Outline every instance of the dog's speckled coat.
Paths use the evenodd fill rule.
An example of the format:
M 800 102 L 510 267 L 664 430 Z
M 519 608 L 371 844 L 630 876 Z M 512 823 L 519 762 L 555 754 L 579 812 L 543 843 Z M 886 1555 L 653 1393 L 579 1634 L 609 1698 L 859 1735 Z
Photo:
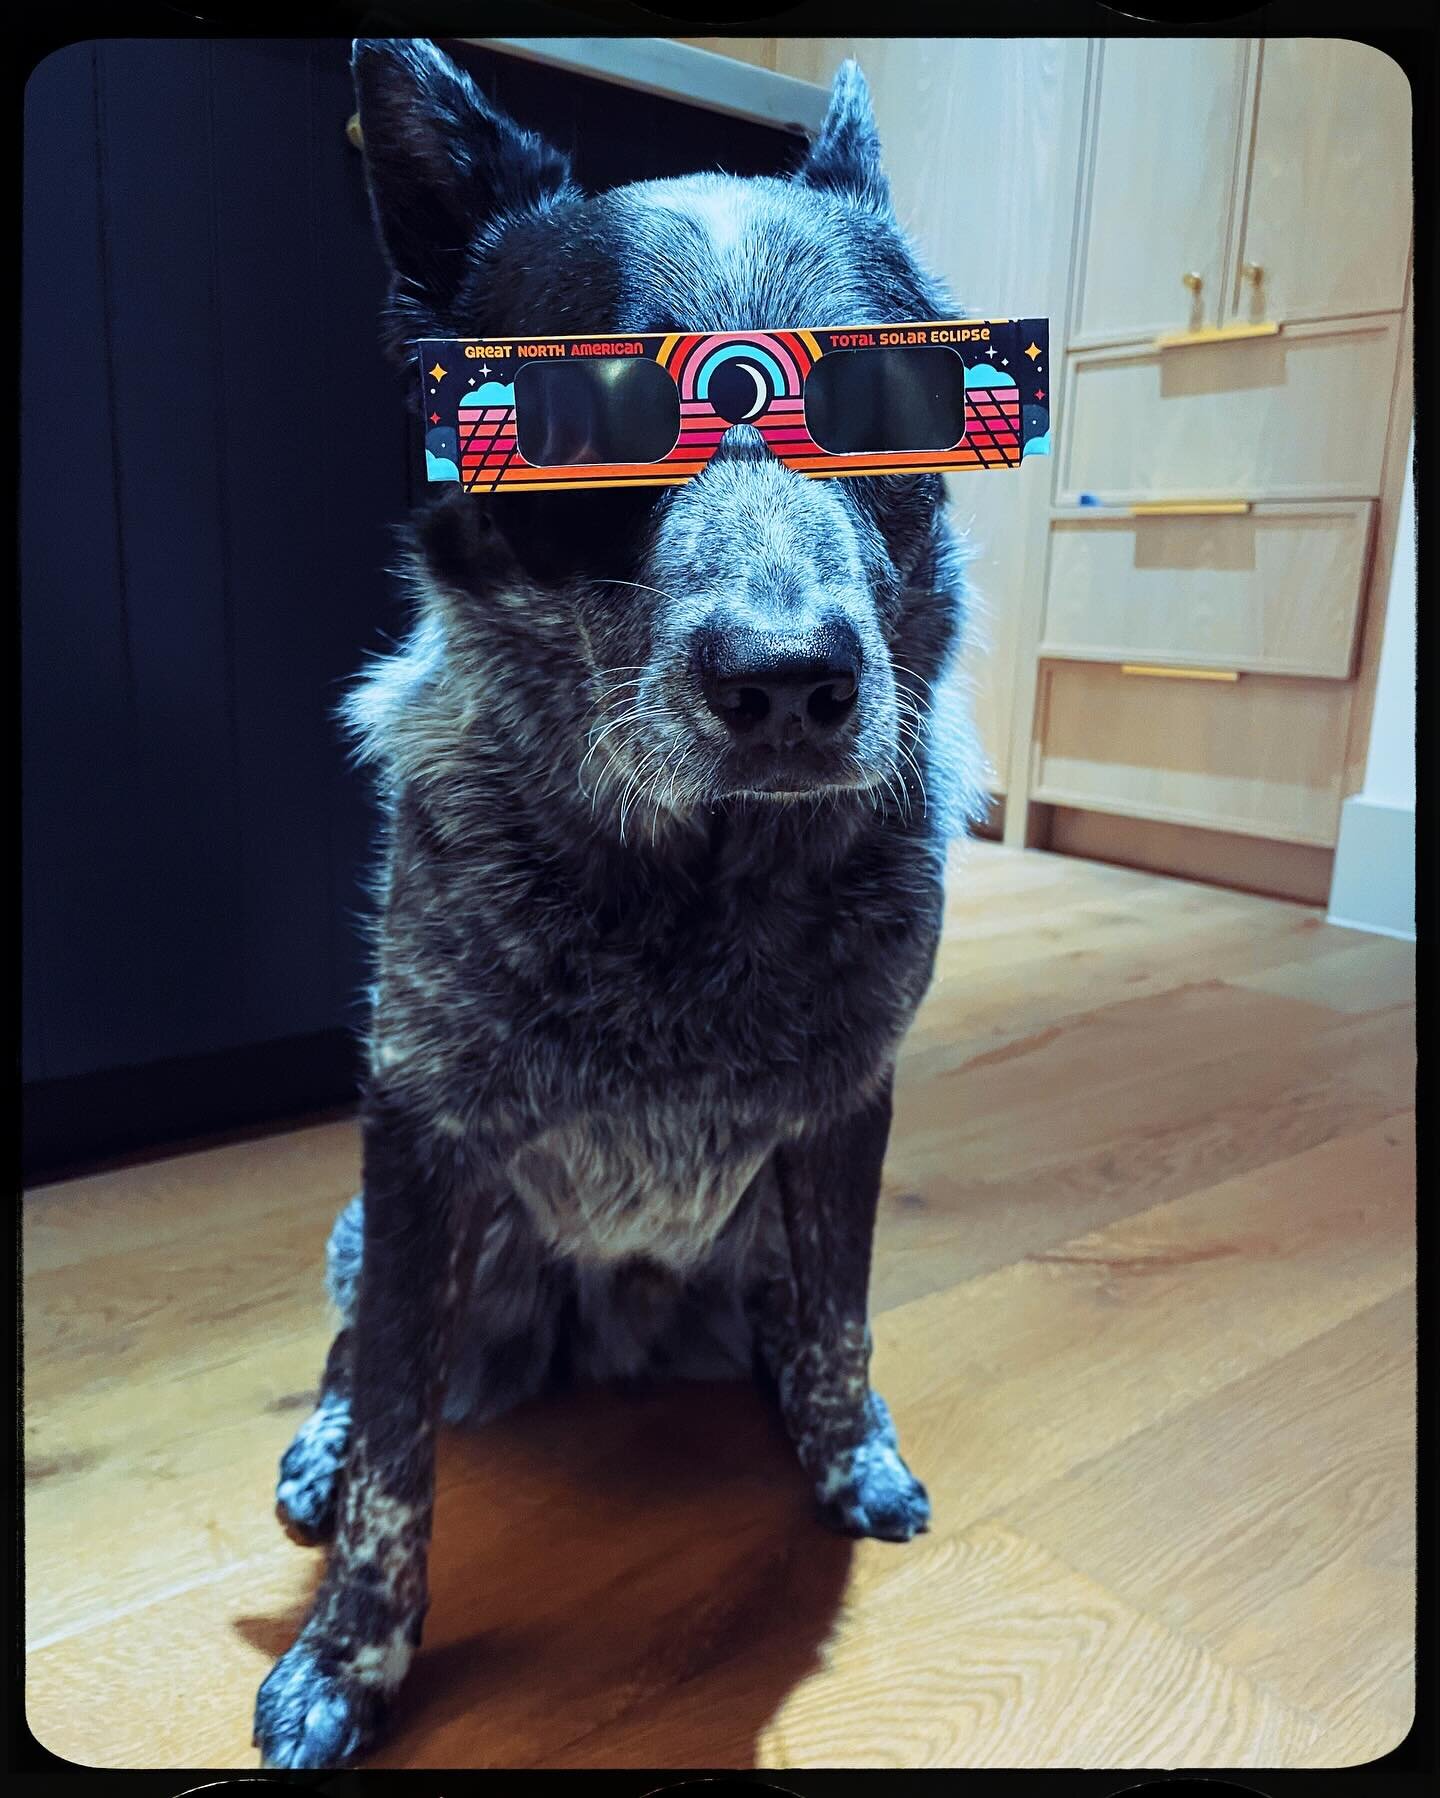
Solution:
M 407 566 L 417 612 L 409 642 L 374 668 L 347 706 L 362 755 L 376 768 L 386 816 L 364 1130 L 364 1191 L 338 1217 L 329 1250 L 329 1287 L 344 1320 L 324 1372 L 320 1403 L 283 1459 L 277 1508 L 294 1536 L 332 1544 L 311 1620 L 260 1689 L 255 1734 L 266 1766 L 311 1767 L 352 1760 L 372 1739 L 421 1639 L 437 1420 L 480 1422 L 564 1376 L 598 1380 L 652 1371 L 768 1378 L 826 1518 L 837 1527 L 902 1541 L 926 1526 L 928 1502 L 869 1383 L 866 1290 L 896 1048 L 928 984 L 940 929 L 944 848 L 975 804 L 974 757 L 965 722 L 934 703 L 963 625 L 963 578 L 937 476 L 812 482 L 775 464 L 752 429 L 735 427 L 705 474 L 679 489 L 478 499 L 450 490 L 413 524 Z M 894 223 L 863 80 L 842 68 L 824 129 L 793 179 L 742 181 L 714 174 L 581 196 L 560 156 L 496 112 L 442 53 L 421 41 L 361 40 L 354 65 L 376 221 L 395 274 L 388 337 L 399 357 L 418 336 L 837 325 L 955 314 Z M 864 652 L 853 718 L 837 745 L 802 744 L 777 772 L 744 758 L 699 694 L 693 647 L 700 629 L 787 629 L 839 618 Z

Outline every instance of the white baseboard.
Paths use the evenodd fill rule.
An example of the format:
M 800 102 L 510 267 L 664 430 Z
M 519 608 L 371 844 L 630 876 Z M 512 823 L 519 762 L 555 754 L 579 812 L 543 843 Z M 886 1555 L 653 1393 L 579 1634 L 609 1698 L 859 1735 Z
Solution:
M 1333 926 L 1376 934 L 1402 941 L 1413 942 L 1417 939 L 1414 929 L 1407 930 L 1395 929 L 1371 922 L 1364 922 L 1332 914 L 1327 914 L 1326 923 Z
M 1328 923 L 1410 941 L 1415 938 L 1415 814 L 1413 806 L 1391 805 L 1357 796 L 1345 801 L 1342 809 L 1328 912 Z

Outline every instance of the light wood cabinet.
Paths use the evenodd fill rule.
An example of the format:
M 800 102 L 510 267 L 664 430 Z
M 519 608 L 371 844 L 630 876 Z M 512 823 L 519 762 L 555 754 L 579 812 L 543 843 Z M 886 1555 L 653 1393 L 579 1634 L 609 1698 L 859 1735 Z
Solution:
M 1094 108 L 1072 331 L 1075 342 L 1145 338 L 1215 322 L 1225 287 L 1231 209 L 1250 56 L 1247 39 L 1108 39 L 1098 49 Z M 1198 277 L 1199 286 L 1186 286 L 1186 276 Z
M 1374 47 L 1336 38 L 1267 39 L 1262 46 L 1248 196 L 1229 295 L 1232 316 L 1240 319 L 1279 318 L 1288 321 L 1398 310 L 1403 303 L 1412 214 L 1410 99 L 1407 79 L 1397 64 Z
M 1028 645 L 1033 691 L 1018 703 L 1012 762 L 1024 771 L 1007 798 L 1006 837 L 1037 844 L 1085 813 L 1104 817 L 1111 837 L 1128 819 L 1149 842 L 1160 824 L 1319 851 L 1333 848 L 1341 801 L 1358 776 L 1355 733 L 1368 723 L 1411 397 L 1409 272 L 1412 208 L 1409 89 L 1398 67 L 1369 47 L 1327 39 L 1097 42 L 1091 63 L 1044 583 Z M 1234 517 L 1129 518 L 1129 509 L 1224 501 L 1245 509 Z

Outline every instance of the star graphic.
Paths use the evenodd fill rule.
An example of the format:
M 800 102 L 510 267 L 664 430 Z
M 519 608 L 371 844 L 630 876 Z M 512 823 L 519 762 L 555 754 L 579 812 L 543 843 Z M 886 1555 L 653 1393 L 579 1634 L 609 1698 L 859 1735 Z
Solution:
M 1008 358 L 1001 357 L 1001 367 L 1008 367 Z
M 987 356 L 993 359 L 997 355 L 997 351 L 993 345 L 987 351 Z
M 1041 353 L 1037 345 L 1033 341 L 1024 352 L 1033 362 Z
M 1042 401 L 1046 397 L 1043 389 L 1036 389 L 1035 398 L 1037 402 Z
M 431 424 L 438 425 L 440 421 L 440 416 L 437 412 L 433 412 L 430 416 Z
M 443 379 L 447 372 L 437 361 L 436 365 L 429 371 L 432 377 L 438 382 Z
M 488 364 L 482 363 L 480 369 L 481 376 L 488 376 L 490 369 Z

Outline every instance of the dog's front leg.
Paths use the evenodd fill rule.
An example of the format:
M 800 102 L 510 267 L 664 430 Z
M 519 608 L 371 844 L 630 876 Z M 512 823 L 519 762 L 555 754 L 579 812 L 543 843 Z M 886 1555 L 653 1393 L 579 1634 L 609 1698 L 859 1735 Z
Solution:
M 458 1142 L 404 1104 L 377 1094 L 367 1100 L 364 1119 L 364 1229 L 362 1266 L 352 1344 L 352 1432 L 339 1492 L 336 1534 L 311 1615 L 298 1639 L 260 1686 L 253 1737 L 266 1767 L 329 1767 L 353 1760 L 371 1741 L 418 1648 L 427 1599 L 426 1567 L 433 1506 L 436 1420 L 444 1381 L 467 1227 Z
M 763 1301 L 760 1342 L 776 1382 L 785 1421 L 803 1467 L 814 1481 L 823 1519 L 841 1532 L 904 1541 L 927 1527 L 930 1511 L 926 1491 L 902 1460 L 887 1406 L 869 1385 L 870 1336 L 867 1308 L 872 1239 L 891 1114 L 891 1086 L 889 1077 L 878 1096 L 836 1128 L 828 1128 L 777 1150 L 775 1163 L 793 1280 L 772 1283 Z

